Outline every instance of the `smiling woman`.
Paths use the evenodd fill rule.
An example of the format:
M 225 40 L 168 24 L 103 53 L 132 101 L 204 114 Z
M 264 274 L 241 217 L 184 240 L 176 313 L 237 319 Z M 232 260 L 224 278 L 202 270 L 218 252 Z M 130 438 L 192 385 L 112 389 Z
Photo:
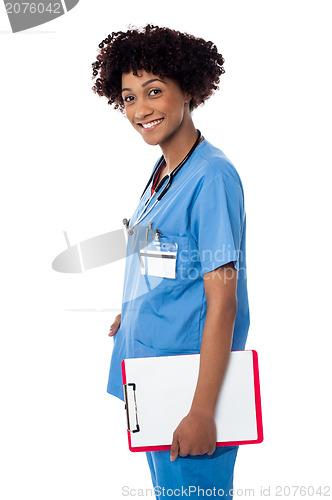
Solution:
M 176 130 L 178 134 L 180 131 L 190 127 L 195 134 L 195 130 L 190 117 L 189 108 L 184 105 L 190 101 L 190 96 L 182 90 L 176 80 L 165 77 L 163 79 L 155 78 L 152 73 L 148 73 L 144 70 L 139 70 L 137 76 L 131 72 L 122 74 L 122 83 L 123 87 L 122 92 L 126 115 L 133 126 L 139 131 L 146 142 L 151 145 L 155 145 L 159 144 L 162 149 L 166 146 L 167 140 Z
M 197 488 L 191 497 L 198 498 L 198 489 L 215 488 L 223 491 L 223 497 L 232 496 L 233 472 L 238 446 L 216 446 L 215 407 L 231 350 L 244 350 L 249 327 L 245 245 L 246 220 L 242 182 L 236 169 L 224 153 L 205 139 L 195 127 L 192 117 L 192 111 L 207 100 L 218 87 L 224 59 L 212 42 L 170 29 L 149 25 L 144 28 L 112 33 L 99 44 L 99 55 L 93 64 L 94 92 L 107 98 L 109 104 L 120 110 L 148 145 L 159 145 L 163 154 L 155 164 L 150 179 L 130 220 L 125 222 L 128 232 L 128 250 L 135 247 L 139 234 L 148 234 L 150 229 L 155 232 L 153 251 L 149 253 L 149 265 L 140 250 L 139 258 L 133 253 L 126 262 L 121 316 L 116 317 L 109 334 L 114 340 L 107 392 L 123 400 L 121 361 L 126 358 L 195 353 L 200 353 L 199 375 L 191 407 L 174 431 L 170 450 L 146 452 L 154 486 L 181 491 L 186 488 Z M 166 175 L 170 181 L 164 184 Z

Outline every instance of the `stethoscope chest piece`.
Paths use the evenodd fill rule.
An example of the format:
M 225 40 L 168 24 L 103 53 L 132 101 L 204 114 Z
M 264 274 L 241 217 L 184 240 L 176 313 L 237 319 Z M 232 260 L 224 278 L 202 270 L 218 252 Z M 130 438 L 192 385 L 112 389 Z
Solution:
M 124 218 L 123 221 L 122 221 L 127 230 L 127 234 L 132 235 L 133 233 L 133 229 L 129 228 L 128 229 L 129 223 L 128 219 Z

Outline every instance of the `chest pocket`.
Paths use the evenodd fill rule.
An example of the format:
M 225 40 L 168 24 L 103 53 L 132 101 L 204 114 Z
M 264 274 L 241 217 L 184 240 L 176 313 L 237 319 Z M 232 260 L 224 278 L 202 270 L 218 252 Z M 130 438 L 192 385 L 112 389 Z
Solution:
M 189 277 L 190 270 L 189 247 L 189 238 L 185 236 L 181 236 L 168 234 L 162 234 L 160 241 L 163 243 L 177 243 L 176 275 L 175 279 L 173 278 L 161 278 L 160 283 L 157 288 L 172 289 L 176 286 L 184 286 L 187 281 Z

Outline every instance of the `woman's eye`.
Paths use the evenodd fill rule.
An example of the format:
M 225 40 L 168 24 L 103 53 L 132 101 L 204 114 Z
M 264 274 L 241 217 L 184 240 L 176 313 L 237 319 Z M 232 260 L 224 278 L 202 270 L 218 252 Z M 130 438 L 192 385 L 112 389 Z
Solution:
M 130 102 L 133 97 L 134 96 L 125 96 L 123 99 L 124 102 Z
M 151 95 L 156 95 L 162 91 L 159 89 L 153 89 L 150 91 L 150 94 L 153 93 L 156 93 Z

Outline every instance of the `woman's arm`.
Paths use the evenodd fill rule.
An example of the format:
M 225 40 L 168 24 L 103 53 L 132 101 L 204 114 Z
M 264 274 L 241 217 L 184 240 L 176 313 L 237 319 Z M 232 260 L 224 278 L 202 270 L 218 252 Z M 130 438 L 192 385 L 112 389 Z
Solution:
M 204 274 L 204 285 L 207 303 L 207 311 L 201 343 L 199 376 L 190 411 L 173 433 L 173 440 L 171 448 L 171 460 L 175 460 L 177 456 L 195 455 L 207 453 L 211 455 L 216 449 L 216 429 L 214 419 L 215 407 L 221 385 L 226 369 L 231 349 L 234 325 L 237 308 L 236 292 L 237 288 L 237 272 L 232 263 L 228 263 L 211 272 Z

